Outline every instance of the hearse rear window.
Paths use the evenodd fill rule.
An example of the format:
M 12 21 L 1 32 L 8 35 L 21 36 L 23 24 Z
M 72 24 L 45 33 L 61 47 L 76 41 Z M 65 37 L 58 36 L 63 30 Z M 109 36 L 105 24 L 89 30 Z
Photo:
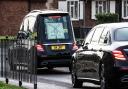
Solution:
M 55 39 L 68 39 L 69 35 L 68 32 L 67 21 L 66 16 L 50 16 L 48 17 L 44 17 L 45 31 L 46 37 L 48 40 Z
M 41 34 L 43 34 L 42 36 L 45 41 L 56 40 L 66 40 L 73 39 L 72 27 L 70 22 L 70 18 L 69 15 L 65 14 L 54 14 L 52 15 L 42 15 L 38 18 L 40 18 L 39 21 L 40 19 L 39 26 L 40 31 L 41 29 Z

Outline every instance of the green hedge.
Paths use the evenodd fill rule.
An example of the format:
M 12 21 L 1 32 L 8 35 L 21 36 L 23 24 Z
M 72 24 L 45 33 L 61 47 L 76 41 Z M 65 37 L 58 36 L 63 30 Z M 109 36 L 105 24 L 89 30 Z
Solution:
M 116 13 L 102 13 L 94 15 L 96 16 L 96 23 L 99 24 L 104 23 L 108 23 L 119 22 L 119 15 Z

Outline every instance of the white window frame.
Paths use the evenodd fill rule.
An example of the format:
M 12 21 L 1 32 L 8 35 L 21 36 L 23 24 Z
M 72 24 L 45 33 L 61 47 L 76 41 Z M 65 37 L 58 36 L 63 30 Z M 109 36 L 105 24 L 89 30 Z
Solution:
M 106 1 L 106 10 L 101 12 L 104 12 L 109 13 L 107 12 L 115 13 L 115 1 L 111 0 L 110 1 L 106 0 L 92 0 L 91 11 L 91 18 L 93 19 L 97 19 L 95 18 L 96 12 L 99 13 L 99 11 L 96 11 L 96 2 L 100 1 L 104 2 L 102 1 Z M 102 7 L 102 11 L 103 9 L 103 2 L 100 6 Z
M 67 11 L 68 11 L 70 15 L 72 20 L 79 20 L 80 16 L 80 12 L 79 11 L 80 7 L 79 3 L 80 4 L 79 0 L 72 0 L 67 0 Z M 75 7 L 75 2 L 77 1 L 78 2 L 77 5 L 77 13 L 76 12 L 75 8 L 76 9 Z M 71 8 L 72 9 L 73 7 L 73 14 L 72 12 Z M 71 5 L 71 2 L 73 2 L 73 5 Z M 69 7 L 68 5 L 69 2 Z M 76 13 L 77 15 L 76 17 Z
M 101 13 L 107 13 L 109 9 L 108 6 L 109 8 L 107 1 L 105 0 L 99 0 L 95 1 L 96 5 L 95 9 L 96 7 L 96 14 Z M 105 4 L 107 6 L 104 6 L 104 2 Z M 100 10 L 101 8 L 101 12 Z M 101 2 L 101 3 L 100 4 L 100 2 Z M 104 8 L 105 8 L 105 9 L 104 10 Z
M 128 0 L 122 0 L 122 18 L 124 19 L 128 19 Z

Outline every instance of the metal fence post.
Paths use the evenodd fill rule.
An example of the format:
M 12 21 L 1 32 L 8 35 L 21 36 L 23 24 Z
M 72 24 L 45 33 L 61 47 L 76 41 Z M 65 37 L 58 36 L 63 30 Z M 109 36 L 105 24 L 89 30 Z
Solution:
M 8 60 L 7 55 L 7 51 L 8 53 L 7 48 L 8 50 L 7 46 L 8 47 L 7 43 L 9 42 L 8 37 L 7 35 L 4 43 L 5 43 L 4 54 L 5 52 L 5 75 L 6 81 L 5 79 L 7 85 L 9 81 L 8 78 L 7 74 L 8 76 L 7 66 L 8 68 L 7 63 Z
M 18 66 L 19 78 L 19 85 L 21 88 L 22 84 L 22 67 L 21 69 L 22 65 L 22 62 L 20 61 L 21 57 L 21 53 L 22 54 L 18 49 L 18 51 L 17 55 L 18 53 L 16 61 L 17 59 L 18 61 Z M 20 41 L 19 48 L 23 48 L 22 47 L 22 44 L 23 40 L 21 38 Z M 21 50 L 22 49 L 20 49 L 20 50 Z
M 3 45 L 4 42 L 3 41 L 5 40 L 1 39 L 1 77 L 4 77 L 4 66 L 3 68 L 4 64 L 3 55 L 4 51 L 3 53 L 3 49 L 4 45 L 3 47 L 4 43 Z
M 21 88 L 22 84 L 22 81 L 19 80 L 19 85 Z M 19 77 L 20 77 L 20 76 L 19 75 Z
M 35 47 L 37 40 L 36 42 L 37 38 L 38 37 L 35 37 L 34 42 L 34 51 L 33 49 L 34 57 L 34 89 L 37 89 L 37 54 L 36 56 L 37 52 L 36 47 Z

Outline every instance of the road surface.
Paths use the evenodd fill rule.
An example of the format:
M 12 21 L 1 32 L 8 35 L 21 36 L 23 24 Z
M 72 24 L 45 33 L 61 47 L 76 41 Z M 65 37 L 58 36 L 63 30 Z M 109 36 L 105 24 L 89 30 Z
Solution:
M 69 72 L 68 68 L 64 67 L 62 68 L 54 68 L 54 69 L 50 71 L 46 69 L 40 70 L 38 71 L 38 75 L 37 79 L 38 77 L 38 82 L 44 83 L 45 85 L 44 84 L 44 89 L 74 89 L 72 87 L 71 80 L 71 76 Z M 96 85 L 89 83 L 85 83 L 84 82 L 83 87 L 82 89 L 84 88 L 89 89 L 100 89 L 99 86 L 100 85 Z M 81 89 L 79 88 L 78 88 L 76 89 Z M 52 88 L 49 88 L 50 87 Z

